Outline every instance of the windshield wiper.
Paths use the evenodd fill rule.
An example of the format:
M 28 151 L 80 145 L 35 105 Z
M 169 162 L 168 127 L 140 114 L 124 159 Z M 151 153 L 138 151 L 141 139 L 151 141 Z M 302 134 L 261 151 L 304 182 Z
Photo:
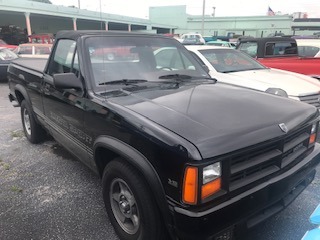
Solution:
M 192 80 L 202 79 L 209 80 L 213 80 L 214 82 L 214 84 L 217 80 L 217 79 L 209 77 L 201 76 L 196 76 L 198 77 L 188 75 L 180 74 L 167 74 L 169 75 L 164 75 L 159 77 L 159 79 L 172 79 L 177 81 Z
M 158 78 L 161 79 L 170 79 L 183 80 L 192 79 L 192 76 L 188 75 L 180 74 L 170 74 L 166 75 L 163 75 Z
M 123 79 L 119 80 L 116 80 L 104 82 L 99 83 L 98 85 L 114 85 L 119 84 L 130 85 L 138 83 L 148 82 L 147 80 L 141 79 Z
M 198 77 L 192 77 L 192 79 L 196 79 L 194 80 L 201 79 L 210 80 L 214 81 L 215 84 L 218 80 L 216 78 L 206 77 L 200 76 Z
M 253 68 L 249 69 L 238 69 L 234 70 L 222 71 L 222 73 L 230 73 L 235 72 L 248 71 L 255 70 L 259 70 L 268 69 L 266 68 Z

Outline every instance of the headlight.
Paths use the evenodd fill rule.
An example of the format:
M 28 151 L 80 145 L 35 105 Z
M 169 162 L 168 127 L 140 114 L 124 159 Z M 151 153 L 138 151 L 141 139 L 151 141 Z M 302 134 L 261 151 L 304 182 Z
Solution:
M 185 170 L 184 177 L 182 193 L 182 198 L 183 202 L 188 204 L 195 205 L 199 202 L 197 197 L 198 195 L 200 189 L 201 191 L 201 201 L 221 190 L 221 162 L 215 163 L 202 168 L 202 180 L 200 177 L 201 167 L 187 166 Z
M 318 122 L 316 123 L 315 123 L 312 125 L 311 134 L 316 133 L 317 129 Z
M 203 185 L 216 179 L 221 176 L 221 167 L 220 162 L 218 162 L 214 164 L 208 166 L 203 169 Z
M 201 199 L 203 200 L 208 197 L 219 191 L 221 188 L 221 164 L 222 163 L 218 162 L 203 168 L 203 175 L 201 191 Z
M 272 94 L 279 96 L 280 96 L 288 98 L 288 95 L 286 91 L 282 89 L 278 88 L 269 88 L 264 92 Z

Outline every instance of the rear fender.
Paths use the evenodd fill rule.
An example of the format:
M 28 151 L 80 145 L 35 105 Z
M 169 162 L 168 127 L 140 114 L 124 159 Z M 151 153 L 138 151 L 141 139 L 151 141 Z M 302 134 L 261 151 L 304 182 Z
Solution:
M 30 105 L 31 106 L 32 106 L 31 101 L 26 89 L 25 88 L 25 87 L 20 84 L 17 84 L 14 88 L 14 93 L 16 98 L 20 105 L 23 100 L 26 100 Z

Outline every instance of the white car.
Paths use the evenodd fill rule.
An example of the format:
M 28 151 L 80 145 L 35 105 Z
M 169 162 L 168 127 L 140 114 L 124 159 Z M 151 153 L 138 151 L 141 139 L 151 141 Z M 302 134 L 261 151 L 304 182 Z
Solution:
M 222 82 L 269 93 L 309 103 L 320 109 L 320 82 L 317 80 L 308 76 L 292 72 L 269 68 L 264 66 L 252 58 L 248 55 L 237 50 L 223 47 L 209 46 L 186 46 L 189 51 L 192 52 L 199 61 L 208 68 L 210 75 Z
M 26 43 L 24 44 L 20 44 L 14 51 L 19 57 L 30 58 L 45 58 L 45 59 L 49 58 L 50 53 L 52 49 L 52 44 L 31 43 L 30 43 Z
M 180 42 L 185 45 L 203 45 L 205 44 L 205 40 L 202 36 L 201 34 L 197 33 L 186 33 L 188 34 L 184 34 L 181 36 L 181 40 Z
M 296 39 L 297 44 L 298 46 L 298 50 L 299 56 L 304 57 L 320 57 L 320 39 Z

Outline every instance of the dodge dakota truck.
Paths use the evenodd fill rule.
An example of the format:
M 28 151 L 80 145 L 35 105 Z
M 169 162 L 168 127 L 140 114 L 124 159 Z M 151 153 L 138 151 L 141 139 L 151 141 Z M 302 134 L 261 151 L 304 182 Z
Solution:
M 9 98 L 15 106 L 20 106 L 22 124 L 26 138 L 32 143 L 40 143 L 49 134 L 102 178 L 103 197 L 107 213 L 120 239 L 129 240 L 190 239 L 232 239 L 288 206 L 314 179 L 316 167 L 320 160 L 320 148 L 316 140 L 319 122 L 319 112 L 314 106 L 285 98 L 220 83 L 213 79 L 184 46 L 174 39 L 163 36 L 123 32 L 89 31 L 63 31 L 58 33 L 52 52 L 47 62 L 42 59 L 17 59 L 9 66 L 8 73 L 10 93 Z M 161 48 L 176 48 L 175 54 L 157 54 Z
M 316 78 L 320 80 L 320 58 L 306 57 L 299 57 L 297 43 L 295 39 L 286 37 L 275 37 L 271 38 L 256 38 L 244 39 L 239 42 L 238 49 L 246 53 L 255 58 L 264 65 L 268 67 L 280 69 L 299 73 L 311 76 Z

